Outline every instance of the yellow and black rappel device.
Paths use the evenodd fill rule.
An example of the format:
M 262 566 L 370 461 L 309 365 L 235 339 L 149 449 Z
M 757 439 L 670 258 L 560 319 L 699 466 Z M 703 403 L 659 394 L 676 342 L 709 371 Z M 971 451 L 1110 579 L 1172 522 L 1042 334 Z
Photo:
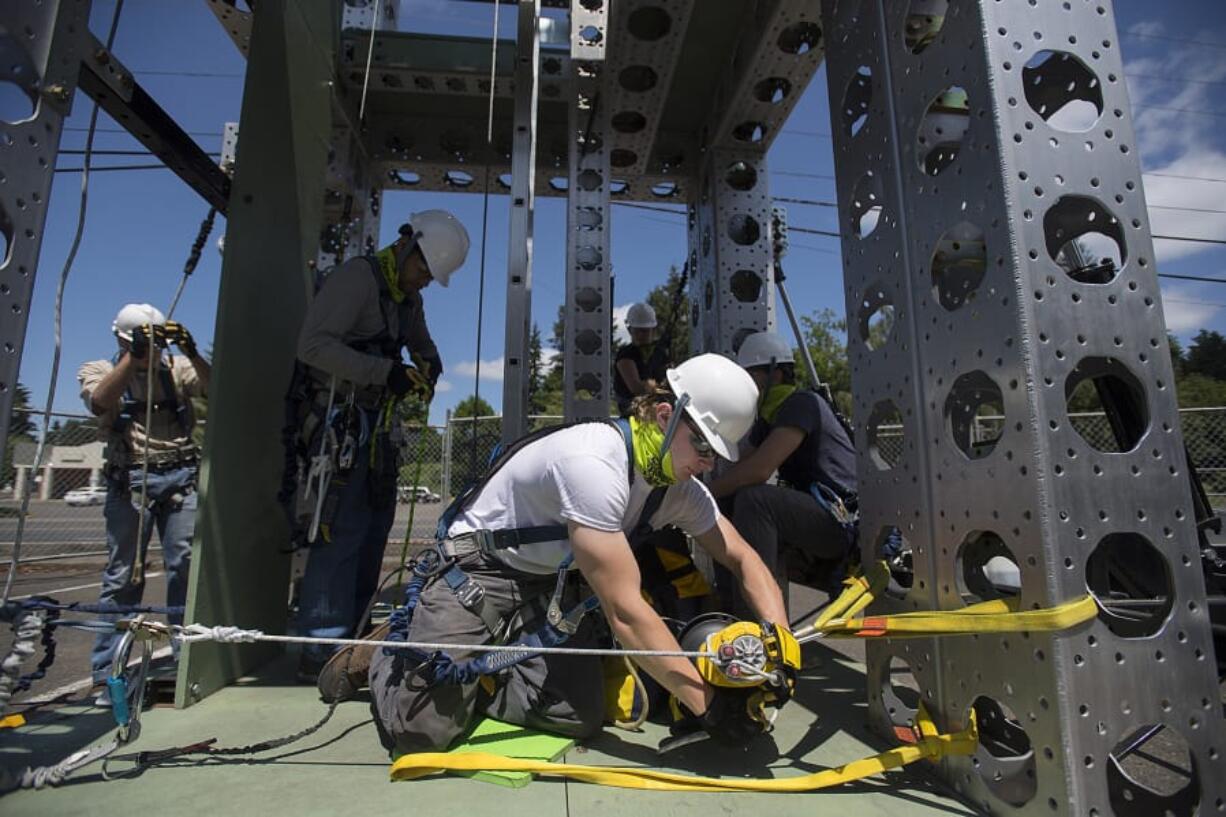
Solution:
M 710 654 L 696 659 L 698 671 L 705 681 L 715 686 L 738 688 L 761 686 L 783 689 L 791 683 L 789 673 L 799 670 L 801 662 L 800 645 L 787 628 L 776 624 L 739 621 L 725 613 L 709 613 L 696 618 L 687 624 L 679 640 L 683 650 L 700 651 Z

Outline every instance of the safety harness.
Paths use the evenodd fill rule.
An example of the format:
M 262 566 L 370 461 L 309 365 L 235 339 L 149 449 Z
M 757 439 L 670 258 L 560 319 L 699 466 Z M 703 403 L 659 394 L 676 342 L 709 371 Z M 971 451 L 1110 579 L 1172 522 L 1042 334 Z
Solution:
M 171 372 L 168 367 L 158 364 L 157 369 L 157 378 L 164 399 L 153 401 L 152 410 L 155 415 L 171 415 L 181 438 L 189 438 L 192 426 L 188 414 L 189 402 L 179 400 Z M 122 447 L 120 454 L 129 463 L 135 454 L 128 433 L 135 421 L 143 421 L 150 407 L 147 401 L 154 395 L 146 395 L 146 400 L 136 400 L 130 380 L 121 399 L 119 412 L 111 427 Z M 173 459 L 175 464 L 193 459 L 192 455 L 176 450 Z M 108 457 L 108 461 L 114 462 L 118 457 Z M 151 434 L 151 429 L 145 429 L 145 435 Z
M 503 449 L 496 449 L 484 477 L 461 492 L 440 517 L 435 546 L 419 555 L 413 563 L 412 577 L 406 586 L 404 604 L 392 614 L 388 641 L 407 641 L 411 622 L 424 588 L 435 577 L 443 580 L 461 605 L 480 616 L 495 640 L 505 637 L 515 616 L 505 621 L 496 620 L 483 606 L 484 588 L 445 553 L 443 543 L 449 540 L 448 531 L 455 519 L 472 503 L 492 477 L 524 447 L 579 422 L 545 428 L 522 437 Z M 445 683 L 471 683 L 533 658 L 537 648 L 559 646 L 573 635 L 586 614 L 599 608 L 599 599 L 593 594 L 563 613 L 562 601 L 573 556 L 569 554 L 559 566 L 556 585 L 547 605 L 544 625 L 513 642 L 524 651 L 486 653 L 460 662 L 441 651 L 427 653 L 404 647 L 397 651 L 417 664 L 413 672 L 430 685 Z M 556 524 L 494 530 L 477 530 L 450 537 L 450 541 L 470 540 L 481 554 L 490 555 L 500 550 L 568 538 L 567 526 Z M 650 520 L 662 503 L 667 487 L 656 487 L 650 492 L 636 523 L 627 536 L 633 549 L 652 531 Z M 625 442 L 629 481 L 633 483 L 635 470 L 631 428 L 627 419 L 586 421 L 597 422 L 617 427 Z
M 353 454 L 363 438 L 378 435 L 381 426 L 390 426 L 391 415 L 386 397 L 381 391 L 375 407 L 382 410 L 379 423 L 369 423 L 358 406 L 357 386 L 339 389 L 334 381 L 325 390 L 312 375 L 307 365 L 296 360 L 284 403 L 285 409 L 282 437 L 284 456 L 283 476 L 277 497 L 295 534 L 290 550 L 297 549 L 315 541 L 320 530 L 328 537 L 329 523 L 337 505 L 337 489 L 343 482 L 343 476 L 355 463 Z M 408 302 L 396 303 L 376 256 L 367 255 L 362 257 L 374 278 L 378 290 L 379 310 L 384 322 L 381 331 L 372 338 L 347 343 L 350 348 L 360 353 L 398 360 L 408 322 Z M 310 530 L 299 529 L 295 504 L 300 474 L 305 472 L 308 486 L 315 485 L 316 509 Z M 378 458 L 372 438 L 372 473 L 391 480 L 396 479 L 395 461 L 384 452 Z M 316 273 L 314 288 L 316 295 L 337 265 Z M 441 374 L 441 360 L 434 356 L 424 361 L 430 365 L 431 378 Z M 345 391 L 343 409 L 334 410 L 334 399 L 338 391 Z M 399 312 L 397 335 L 391 332 L 391 314 Z M 311 451 L 311 445 L 317 433 L 322 434 L 320 451 Z M 343 475 L 334 485 L 333 474 Z

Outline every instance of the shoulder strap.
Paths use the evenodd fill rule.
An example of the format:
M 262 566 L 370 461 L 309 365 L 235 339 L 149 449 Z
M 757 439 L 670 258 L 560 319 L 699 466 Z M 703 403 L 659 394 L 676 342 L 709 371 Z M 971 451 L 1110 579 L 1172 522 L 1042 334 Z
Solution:
M 491 456 L 491 463 L 481 478 L 463 490 L 441 515 L 435 535 L 441 541 L 457 516 L 466 509 L 495 474 L 519 451 L 528 445 L 563 429 L 589 422 L 599 422 L 613 426 L 621 432 L 626 448 L 628 464 L 628 478 L 632 485 L 634 476 L 633 443 L 628 420 L 611 418 L 592 421 L 584 420 L 543 428 L 515 440 L 505 448 L 497 447 Z M 566 538 L 568 528 L 564 525 L 545 525 L 488 531 L 490 545 L 495 549 L 500 549 Z M 654 514 L 662 501 L 665 487 L 652 490 L 631 535 L 635 535 Z M 648 524 L 643 536 L 652 530 Z

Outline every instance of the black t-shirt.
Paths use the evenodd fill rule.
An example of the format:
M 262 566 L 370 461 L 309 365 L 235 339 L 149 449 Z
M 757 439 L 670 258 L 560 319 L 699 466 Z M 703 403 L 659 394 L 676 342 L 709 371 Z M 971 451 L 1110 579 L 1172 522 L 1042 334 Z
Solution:
M 625 382 L 617 366 L 622 360 L 631 360 L 635 365 L 640 381 L 653 380 L 660 384 L 664 384 L 668 363 L 666 351 L 662 343 L 656 342 L 647 360 L 643 359 L 640 348 L 632 344 L 628 344 L 620 349 L 615 357 L 614 370 L 614 391 L 619 404 L 628 403 L 634 396 Z
M 797 489 L 807 491 L 814 482 L 821 482 L 845 499 L 857 494 L 856 457 L 854 448 L 844 428 L 825 399 L 815 392 L 798 390 L 783 401 L 772 424 L 759 417 L 750 432 L 749 441 L 755 446 L 760 446 L 773 428 L 784 426 L 797 428 L 805 433 L 805 438 L 779 468 L 779 478 Z

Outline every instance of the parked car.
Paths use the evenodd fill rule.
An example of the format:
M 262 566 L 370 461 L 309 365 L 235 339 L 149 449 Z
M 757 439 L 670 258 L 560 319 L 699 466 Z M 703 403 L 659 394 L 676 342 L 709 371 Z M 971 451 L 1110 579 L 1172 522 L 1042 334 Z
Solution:
M 398 498 L 401 503 L 409 503 L 415 499 L 420 503 L 433 503 L 442 501 L 440 495 L 432 491 L 427 486 L 401 486 L 398 490 Z
M 84 506 L 105 504 L 108 489 L 104 486 L 87 486 L 82 488 L 75 489 L 67 492 L 63 498 L 66 504 L 70 506 Z

